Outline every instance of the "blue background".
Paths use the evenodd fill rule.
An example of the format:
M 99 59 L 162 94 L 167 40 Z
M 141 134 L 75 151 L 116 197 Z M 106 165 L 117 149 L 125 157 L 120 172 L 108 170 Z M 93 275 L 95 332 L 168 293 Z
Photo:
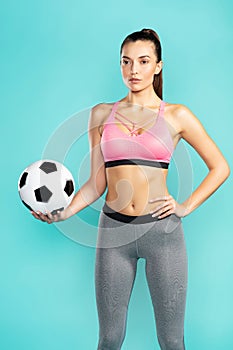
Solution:
M 160 36 L 163 50 L 164 101 L 186 104 L 201 121 L 232 167 L 232 72 L 233 52 L 232 41 L 233 27 L 232 20 L 233 2 L 224 0 L 169 1 L 136 0 L 111 2 L 107 0 L 79 2 L 73 0 L 63 1 L 10 1 L 1 3 L 0 19 L 1 27 L 1 118 L 2 122 L 1 143 L 2 154 L 1 169 L 1 214 L 0 271 L 1 278 L 0 299 L 0 348 L 6 350 L 50 350 L 97 349 L 98 323 L 94 287 L 95 250 L 93 246 L 69 238 L 55 225 L 47 225 L 33 219 L 20 202 L 17 190 L 18 177 L 26 166 L 42 157 L 43 151 L 55 130 L 74 114 L 101 102 L 112 102 L 123 97 L 127 92 L 121 78 L 119 63 L 119 51 L 121 43 L 127 34 L 145 27 L 155 29 Z M 231 225 L 232 197 L 231 176 L 213 196 L 187 217 L 183 219 L 189 263 L 189 279 L 185 326 L 186 346 L 188 350 L 216 350 L 233 348 L 232 320 L 233 296 L 232 270 L 233 266 L 232 251 L 233 238 Z M 129 308 L 126 338 L 122 350 L 159 349 L 156 337 L 152 305 L 145 277 L 145 262 L 140 260 Z M 196 152 L 186 144 L 193 170 L 193 188 L 197 187 L 207 173 L 207 168 Z M 84 148 L 88 154 L 88 144 L 85 133 L 83 140 L 73 145 L 71 154 L 65 162 L 78 182 L 78 150 Z M 88 230 L 96 231 L 99 203 L 93 208 L 84 209 L 79 218 L 88 218 L 90 226 L 85 223 L 77 228 L 79 234 L 88 235 Z

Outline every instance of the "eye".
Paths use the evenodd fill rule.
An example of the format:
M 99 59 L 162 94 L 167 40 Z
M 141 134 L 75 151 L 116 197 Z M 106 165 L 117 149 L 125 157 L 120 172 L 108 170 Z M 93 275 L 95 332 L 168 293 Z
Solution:
M 122 62 L 122 64 L 127 65 L 129 62 L 129 60 L 123 59 Z
M 146 64 L 150 62 L 147 60 L 142 60 L 141 63 Z

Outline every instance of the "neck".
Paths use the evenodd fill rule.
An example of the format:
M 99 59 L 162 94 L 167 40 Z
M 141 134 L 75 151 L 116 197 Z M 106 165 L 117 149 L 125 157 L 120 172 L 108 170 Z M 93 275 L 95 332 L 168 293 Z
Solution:
M 128 95 L 124 98 L 124 101 L 130 103 L 140 105 L 144 107 L 152 108 L 155 107 L 159 106 L 161 102 L 161 100 L 157 95 L 154 90 L 150 89 L 149 91 L 144 90 L 138 91 L 129 91 Z

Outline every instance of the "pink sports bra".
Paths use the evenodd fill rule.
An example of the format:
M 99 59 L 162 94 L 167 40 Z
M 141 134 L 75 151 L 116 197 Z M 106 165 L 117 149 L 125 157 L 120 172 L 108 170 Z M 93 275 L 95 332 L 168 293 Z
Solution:
M 143 126 L 135 127 L 134 123 L 122 115 L 117 111 L 117 107 L 120 101 L 118 101 L 114 104 L 111 112 L 104 125 L 101 141 L 101 148 L 105 163 L 105 167 L 110 167 L 129 164 L 132 165 L 143 165 L 163 168 L 167 169 L 169 165 L 172 154 L 174 150 L 173 140 L 163 117 L 164 111 L 165 103 L 162 99 L 160 106 L 159 112 L 152 127 L 139 134 L 135 132 Z M 134 126 L 132 130 L 129 129 L 128 125 L 121 121 L 121 123 L 127 127 L 130 132 L 127 134 L 116 125 L 115 119 L 121 120 L 114 114 L 120 115 L 123 118 L 131 122 Z

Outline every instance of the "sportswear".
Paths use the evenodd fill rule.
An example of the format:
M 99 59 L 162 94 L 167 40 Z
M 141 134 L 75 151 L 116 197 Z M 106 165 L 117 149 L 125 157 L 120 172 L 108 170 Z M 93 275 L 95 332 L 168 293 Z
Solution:
M 156 118 L 154 116 L 155 121 L 151 127 L 145 130 L 141 134 L 137 134 L 135 131 L 141 128 L 142 125 L 136 128 L 134 123 L 117 111 L 120 101 L 115 102 L 109 116 L 104 124 L 101 142 L 101 149 L 104 157 L 105 167 L 111 167 L 120 165 L 131 164 L 145 165 L 162 168 L 168 168 L 174 149 L 173 141 L 164 118 L 164 113 L 165 101 L 162 100 L 160 105 L 159 112 Z M 118 127 L 115 120 L 116 119 L 121 120 L 115 115 L 118 114 L 123 118 L 130 122 L 134 125 L 133 129 L 127 134 Z M 127 124 L 121 121 L 122 124 L 130 130 Z M 150 120 L 145 123 L 147 124 L 152 120 Z
M 155 330 L 160 350 L 185 350 L 184 337 L 184 327 L 188 274 L 188 264 L 185 238 L 182 219 L 173 214 L 162 219 L 140 224 L 135 221 L 127 223 L 111 218 L 101 211 L 99 221 L 98 237 L 96 246 L 95 273 L 95 290 L 99 324 L 98 350 L 119 350 L 123 348 L 124 344 L 127 331 L 127 317 L 137 272 L 139 260 L 143 260 L 145 275 L 149 289 L 150 301 L 153 306 L 153 314 Z M 144 349 L 149 349 L 145 344 Z

